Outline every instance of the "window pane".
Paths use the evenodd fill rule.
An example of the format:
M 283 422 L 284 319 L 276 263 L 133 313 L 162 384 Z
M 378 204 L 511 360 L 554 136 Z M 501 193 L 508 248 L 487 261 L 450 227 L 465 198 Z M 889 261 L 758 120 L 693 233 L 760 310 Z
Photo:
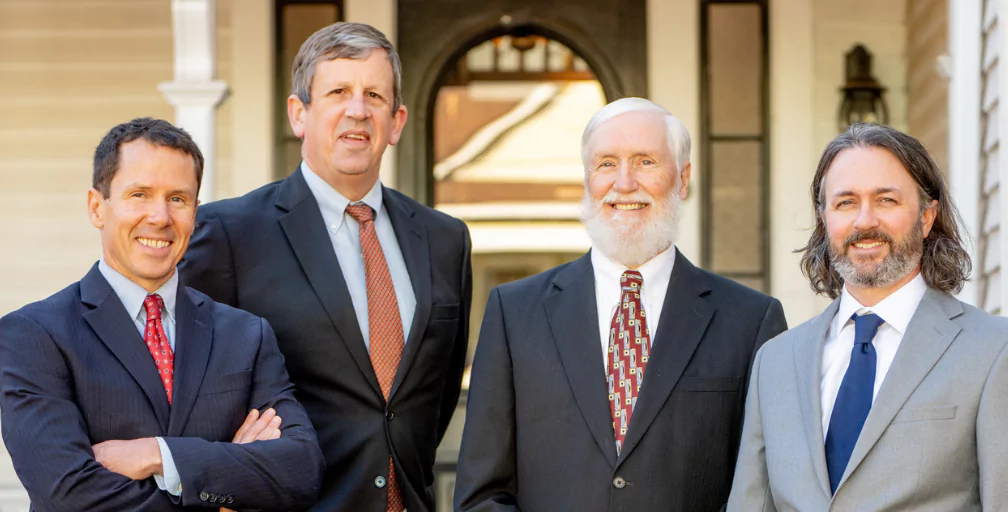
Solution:
M 763 181 L 761 169 L 762 145 L 757 142 L 712 142 L 711 147 L 711 233 L 711 264 L 713 271 L 720 273 L 740 272 L 757 274 L 763 271 L 762 195 Z
M 708 7 L 708 62 L 710 131 L 712 135 L 756 135 L 762 131 L 762 101 L 761 81 L 763 61 L 761 7 L 753 4 L 715 4 Z

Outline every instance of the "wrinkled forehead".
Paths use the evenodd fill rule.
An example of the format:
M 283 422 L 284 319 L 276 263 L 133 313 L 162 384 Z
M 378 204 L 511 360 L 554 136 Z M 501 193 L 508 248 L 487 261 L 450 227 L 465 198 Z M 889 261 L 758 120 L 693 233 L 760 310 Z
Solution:
M 590 133 L 587 143 L 588 155 L 592 158 L 608 155 L 627 155 L 640 154 L 671 153 L 668 145 L 667 128 L 664 115 L 652 112 L 628 112 L 614 117 L 600 124 Z

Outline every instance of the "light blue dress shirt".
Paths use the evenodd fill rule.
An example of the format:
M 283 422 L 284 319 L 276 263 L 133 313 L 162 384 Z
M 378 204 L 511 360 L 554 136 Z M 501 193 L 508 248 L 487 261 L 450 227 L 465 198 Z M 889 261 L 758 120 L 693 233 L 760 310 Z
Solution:
M 147 315 L 143 303 L 148 294 L 146 290 L 109 266 L 102 258 L 99 262 L 99 271 L 119 298 L 125 309 L 131 316 L 142 338 L 146 326 Z M 172 350 L 175 351 L 175 314 L 176 298 L 179 279 L 177 269 L 166 283 L 154 292 L 162 297 L 164 304 L 162 315 L 162 324 Z M 170 451 L 161 436 L 156 438 L 161 454 L 163 475 L 154 475 L 158 488 L 179 497 L 182 492 L 181 480 Z
M 361 246 L 358 221 L 344 211 L 351 201 L 344 197 L 310 169 L 306 163 L 302 162 L 301 171 L 310 190 L 317 202 L 350 294 L 359 326 L 365 345 L 370 348 L 365 268 Z M 387 263 L 398 303 L 401 321 L 403 325 L 404 342 L 408 339 L 416 307 L 416 299 L 404 258 L 387 211 L 383 206 L 382 186 L 379 180 L 362 199 L 353 204 L 365 203 L 377 212 L 374 222 L 377 236 Z

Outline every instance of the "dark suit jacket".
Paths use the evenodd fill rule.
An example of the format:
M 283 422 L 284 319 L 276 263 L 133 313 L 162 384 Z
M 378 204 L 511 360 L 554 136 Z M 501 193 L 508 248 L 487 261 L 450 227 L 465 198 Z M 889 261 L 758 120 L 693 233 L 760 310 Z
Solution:
M 717 510 L 727 501 L 740 437 L 746 386 L 753 356 L 760 345 L 787 328 L 779 301 L 697 268 L 677 253 L 644 381 L 621 453 L 617 457 L 599 335 L 594 276 L 589 255 L 541 274 L 493 289 L 487 306 L 473 369 L 455 493 L 456 508 L 468 511 L 691 511 Z
M 199 209 L 196 232 L 180 269 L 191 284 L 216 299 L 266 318 L 274 328 L 293 383 L 317 431 L 327 466 L 317 510 L 342 510 L 358 512 L 385 512 L 387 489 L 376 485 L 376 477 L 387 477 L 391 452 L 406 507 L 412 512 L 433 510 L 434 454 L 457 404 L 466 354 L 471 293 L 470 243 L 467 229 L 462 222 L 424 206 L 391 189 L 383 189 L 383 205 L 387 209 L 406 264 L 417 302 L 414 318 L 387 405 L 384 399 L 358 325 L 353 305 L 317 203 L 298 170 L 284 180 L 263 187 L 239 198 L 207 204 Z
M 318 493 L 323 464 L 316 437 L 303 408 L 296 401 L 271 329 L 264 320 L 215 302 L 180 283 L 176 305 L 176 341 L 173 400 L 170 408 L 156 367 L 133 320 L 96 266 L 79 282 L 42 301 L 27 306 L 0 319 L 0 404 L 3 439 L 35 510 L 142 511 L 180 510 L 211 505 L 210 498 L 231 508 L 281 510 L 308 506 Z M 164 437 L 182 480 L 183 494 L 178 499 L 158 489 L 152 478 L 136 482 L 106 469 L 93 458 L 92 445 L 112 439 L 125 440 L 158 436 Z M 273 407 L 283 419 L 281 439 L 240 445 L 230 442 L 251 407 L 263 410 Z

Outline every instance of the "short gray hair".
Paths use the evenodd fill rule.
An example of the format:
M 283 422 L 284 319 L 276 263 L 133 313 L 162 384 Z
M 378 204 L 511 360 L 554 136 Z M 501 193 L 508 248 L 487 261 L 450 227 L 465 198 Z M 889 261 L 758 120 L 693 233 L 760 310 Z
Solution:
M 690 160 L 691 140 L 688 132 L 680 120 L 663 107 L 647 99 L 636 97 L 628 97 L 611 102 L 598 111 L 589 121 L 583 133 L 581 141 L 581 152 L 583 164 L 587 167 L 588 163 L 587 144 L 592 133 L 600 126 L 613 118 L 623 114 L 634 112 L 647 112 L 665 115 L 668 146 L 676 161 L 677 171 L 681 171 Z
M 401 96 L 401 61 L 392 44 L 382 32 L 367 24 L 351 22 L 339 22 L 318 30 L 303 43 L 294 60 L 292 68 L 292 93 L 296 95 L 304 105 L 311 105 L 311 86 L 317 63 L 324 59 L 331 60 L 344 58 L 353 59 L 367 59 L 373 50 L 380 49 L 385 51 L 393 72 L 393 113 L 402 105 Z

